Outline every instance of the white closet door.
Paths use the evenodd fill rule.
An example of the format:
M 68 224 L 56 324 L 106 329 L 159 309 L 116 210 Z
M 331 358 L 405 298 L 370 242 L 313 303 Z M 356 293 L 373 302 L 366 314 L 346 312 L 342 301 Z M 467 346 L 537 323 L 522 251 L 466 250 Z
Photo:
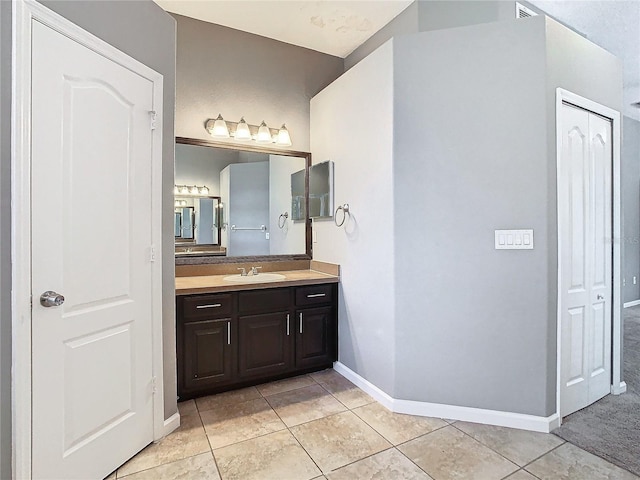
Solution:
M 611 123 L 599 116 L 570 105 L 562 104 L 562 137 L 559 192 L 559 223 L 561 283 L 561 415 L 565 416 L 594 402 L 609 393 L 611 382 L 611 362 L 612 242 L 612 168 Z

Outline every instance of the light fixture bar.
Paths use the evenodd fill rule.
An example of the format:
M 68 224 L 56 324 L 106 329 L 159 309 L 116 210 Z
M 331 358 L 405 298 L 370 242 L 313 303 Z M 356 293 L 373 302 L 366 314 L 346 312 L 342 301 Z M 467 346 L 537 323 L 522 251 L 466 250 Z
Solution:
M 174 195 L 185 196 L 209 196 L 209 188 L 205 186 L 189 185 L 174 185 Z
M 258 143 L 272 143 L 281 146 L 290 146 L 292 142 L 287 128 L 284 124 L 280 129 L 268 127 L 264 121 L 259 125 L 255 125 L 246 123 L 243 118 L 238 122 L 224 120 L 220 114 L 216 119 L 208 119 L 205 124 L 205 128 L 212 137 L 221 139 L 232 138 L 238 141 L 247 141 L 252 140 Z M 223 121 L 226 126 L 226 131 L 223 126 Z M 237 125 L 241 124 L 239 132 Z M 245 132 L 248 127 L 248 134 Z M 267 131 L 270 138 L 267 137 Z

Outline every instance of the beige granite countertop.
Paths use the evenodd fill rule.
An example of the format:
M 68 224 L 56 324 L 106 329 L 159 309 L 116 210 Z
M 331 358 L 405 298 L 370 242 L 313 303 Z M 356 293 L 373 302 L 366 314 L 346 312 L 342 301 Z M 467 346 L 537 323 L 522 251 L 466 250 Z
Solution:
M 254 281 L 240 282 L 223 280 L 230 274 L 191 276 L 186 276 L 176 277 L 176 295 L 183 295 L 199 293 L 212 293 L 280 287 L 309 285 L 327 283 L 338 283 L 340 276 L 325 273 L 310 269 L 278 271 L 271 272 L 284 275 L 285 279 L 280 280 L 259 282 Z

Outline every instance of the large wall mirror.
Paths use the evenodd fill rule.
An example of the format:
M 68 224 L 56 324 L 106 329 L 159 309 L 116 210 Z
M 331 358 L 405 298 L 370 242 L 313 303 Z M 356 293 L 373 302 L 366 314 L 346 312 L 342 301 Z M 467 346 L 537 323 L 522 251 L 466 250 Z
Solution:
M 311 223 L 309 219 L 308 201 L 301 201 L 301 212 L 292 213 L 292 175 L 296 174 L 300 177 L 305 200 L 309 198 L 309 172 L 312 156 L 308 153 L 250 146 L 241 146 L 176 137 L 174 203 L 176 264 L 241 262 L 250 257 L 254 260 L 311 259 Z

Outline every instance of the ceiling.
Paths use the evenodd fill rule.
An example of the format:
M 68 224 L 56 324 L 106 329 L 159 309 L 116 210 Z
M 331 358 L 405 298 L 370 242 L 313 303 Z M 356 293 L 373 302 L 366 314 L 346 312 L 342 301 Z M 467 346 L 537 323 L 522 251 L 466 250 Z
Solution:
M 411 4 L 413 0 L 363 0 L 347 1 L 325 0 L 314 1 L 310 0 L 208 0 L 154 0 L 165 10 L 182 15 L 248 32 L 344 58 Z
M 248 32 L 344 58 L 411 4 L 411 0 L 165 0 L 154 0 L 167 11 Z M 622 59 L 624 66 L 624 97 L 625 113 L 640 120 L 640 108 L 630 107 L 632 103 L 640 101 L 640 0 L 528 0 L 535 6 L 584 35 L 592 41 Z

